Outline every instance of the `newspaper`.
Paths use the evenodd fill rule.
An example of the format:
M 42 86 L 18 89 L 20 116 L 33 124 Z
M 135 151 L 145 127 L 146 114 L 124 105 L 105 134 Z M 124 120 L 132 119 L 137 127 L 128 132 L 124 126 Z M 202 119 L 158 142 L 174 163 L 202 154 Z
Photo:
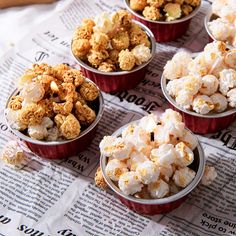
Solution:
M 200 11 L 192 21 L 188 32 L 181 38 L 176 41 L 163 44 L 157 44 L 157 53 L 150 65 L 146 76 L 135 89 L 126 91 L 109 94 L 103 93 L 105 101 L 105 111 L 92 144 L 83 152 L 76 156 L 58 160 L 47 160 L 36 156 L 27 149 L 27 157 L 22 165 L 15 167 L 0 162 L 0 236 L 20 236 L 24 235 L 37 236 L 52 236 L 63 235 L 67 236 L 104 235 L 129 235 L 152 236 L 156 235 L 169 236 L 236 235 L 236 161 L 235 157 L 236 141 L 236 126 L 235 122 L 227 129 L 214 134 L 198 136 L 203 146 L 207 159 L 207 163 L 215 167 L 218 173 L 216 181 L 208 187 L 199 185 L 191 194 L 187 201 L 171 213 L 152 216 L 143 216 L 129 210 L 126 206 L 122 205 L 111 190 L 104 191 L 94 186 L 94 175 L 99 163 L 99 155 L 98 144 L 104 135 L 109 135 L 124 124 L 137 119 L 152 111 L 165 109 L 167 104 L 160 87 L 160 78 L 164 64 L 172 57 L 174 53 L 182 48 L 194 52 L 201 51 L 208 41 L 208 37 L 203 25 L 204 17 L 210 6 L 210 1 L 203 1 Z M 15 79 L 28 67 L 33 63 L 39 63 L 46 62 L 50 64 L 66 63 L 76 68 L 80 68 L 70 54 L 70 41 L 75 27 L 85 17 L 91 17 L 103 11 L 113 11 L 125 6 L 122 1 L 90 0 L 91 1 L 67 0 L 59 3 L 55 15 L 39 26 L 0 59 L 0 69 L 1 89 L 0 104 L 3 109 L 6 100 L 15 87 Z M 2 109 L 0 119 L 0 149 L 9 139 L 15 139 L 5 123 Z

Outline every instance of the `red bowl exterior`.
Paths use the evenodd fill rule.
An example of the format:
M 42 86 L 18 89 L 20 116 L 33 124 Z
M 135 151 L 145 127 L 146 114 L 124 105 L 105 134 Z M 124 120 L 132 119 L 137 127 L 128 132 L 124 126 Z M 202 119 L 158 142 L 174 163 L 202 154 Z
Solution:
M 232 122 L 236 120 L 236 113 L 228 115 L 223 117 L 215 118 L 205 118 L 191 115 L 180 110 L 169 103 L 170 108 L 178 112 L 182 115 L 184 123 L 185 123 L 186 127 L 190 129 L 191 131 L 195 133 L 202 134 L 214 133 L 220 130 L 227 128 Z
M 175 40 L 180 37 L 186 32 L 189 27 L 189 26 L 191 19 L 191 18 L 185 21 L 184 21 L 177 23 L 163 24 L 156 22 L 150 22 L 142 19 L 134 15 L 132 15 L 133 18 L 138 21 L 142 23 L 148 27 L 152 32 L 154 35 L 157 42 L 166 42 L 170 41 Z
M 71 156 L 76 155 L 80 152 L 82 151 L 90 144 L 94 137 L 96 132 L 97 126 L 96 124 L 96 126 L 83 136 L 77 139 L 70 142 L 60 144 L 60 143 L 53 145 L 45 145 L 33 143 L 28 141 L 24 141 L 31 151 L 37 155 L 44 158 L 52 159 L 56 159 L 67 158 Z
M 144 204 L 131 201 L 122 197 L 123 196 L 117 195 L 121 202 L 125 205 L 130 209 L 140 214 L 149 215 L 162 214 L 167 213 L 175 209 L 181 205 L 182 203 L 186 201 L 187 197 L 187 195 L 175 201 L 168 203 L 159 205 L 155 204 Z
M 139 70 L 133 72 L 129 72 L 126 74 L 115 75 L 115 76 L 110 75 L 106 75 L 93 72 L 81 66 L 81 70 L 84 75 L 85 76 L 91 79 L 99 88 L 101 90 L 108 93 L 111 92 L 115 92 L 127 90 L 135 88 L 139 82 L 143 79 L 144 79 L 147 69 L 148 64 Z

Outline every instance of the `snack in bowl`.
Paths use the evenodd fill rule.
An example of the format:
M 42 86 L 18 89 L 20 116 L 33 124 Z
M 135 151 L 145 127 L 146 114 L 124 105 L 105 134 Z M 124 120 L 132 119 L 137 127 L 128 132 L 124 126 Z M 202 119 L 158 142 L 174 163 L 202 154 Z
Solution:
M 166 63 L 161 80 L 162 91 L 172 108 L 178 111 L 182 114 L 184 120 L 187 127 L 194 132 L 203 134 L 208 133 L 212 133 L 227 127 L 235 120 L 236 114 L 235 91 L 236 93 L 236 67 L 235 62 L 236 54 L 235 50 L 228 50 L 225 43 L 218 41 L 206 45 L 203 52 L 199 53 L 194 57 L 189 53 L 181 51 L 174 55 L 174 57 Z
M 154 0 L 125 0 L 126 6 L 128 10 L 132 13 L 134 19 L 146 25 L 153 33 L 155 37 L 157 42 L 164 42 L 174 40 L 183 35 L 187 30 L 189 26 L 191 20 L 197 13 L 200 7 L 201 0 Z
M 105 12 L 97 16 L 93 19 L 84 19 L 81 25 L 75 30 L 71 45 L 71 49 L 72 53 L 79 64 L 83 73 L 94 81 L 102 91 L 109 92 L 129 89 L 133 88 L 144 78 L 147 66 L 155 54 L 155 42 L 154 37 L 149 29 L 138 22 L 132 21 L 131 16 L 126 10 L 120 10 L 113 13 L 107 13 Z
M 228 47 L 236 47 L 236 24 L 235 26 L 236 18 L 236 5 L 234 0 L 214 0 L 212 4 L 211 10 L 205 18 L 205 27 L 211 39 L 216 40 L 222 41 L 226 43 L 227 43 Z
M 150 215 L 168 212 L 174 209 L 184 202 L 187 196 L 198 184 L 202 177 L 204 171 L 205 161 L 203 151 L 196 137 L 190 131 L 186 129 L 181 116 L 178 112 L 168 109 L 159 117 L 153 114 L 148 115 L 137 121 L 132 122 L 122 127 L 111 136 L 105 136 L 100 143 L 100 149 L 101 155 L 100 164 L 103 176 L 109 187 L 117 194 L 121 201 L 131 209 L 140 213 Z
M 103 98 L 97 86 L 91 81 L 83 76 L 79 70 L 73 69 L 64 64 L 53 66 L 46 64 L 34 64 L 32 68 L 27 70 L 18 80 L 18 87 L 9 98 L 6 105 L 5 114 L 6 120 L 8 125 L 15 134 L 26 142 L 31 151 L 43 157 L 52 158 L 57 158 L 68 157 L 76 154 L 87 146 L 91 141 L 95 132 L 97 124 L 101 117 L 103 109 Z

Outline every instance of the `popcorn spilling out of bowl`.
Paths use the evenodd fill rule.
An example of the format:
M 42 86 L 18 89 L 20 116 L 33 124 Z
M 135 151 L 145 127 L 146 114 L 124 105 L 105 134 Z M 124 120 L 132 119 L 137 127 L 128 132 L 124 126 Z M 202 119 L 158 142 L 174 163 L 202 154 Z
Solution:
M 212 166 L 210 166 L 206 165 L 203 176 L 201 182 L 203 185 L 207 186 L 211 184 L 216 178 L 217 177 L 217 173 L 214 167 Z
M 216 41 L 206 45 L 203 52 L 199 53 L 195 58 L 192 58 L 191 54 L 186 52 L 179 52 L 174 55 L 172 59 L 168 61 L 164 68 L 163 76 L 168 80 L 169 80 L 167 84 L 166 89 L 170 96 L 174 98 L 178 106 L 184 109 L 196 112 L 203 115 L 211 113 L 218 113 L 223 112 L 228 109 L 236 108 L 235 98 L 236 96 L 236 68 L 235 64 L 236 52 L 235 50 L 227 50 L 224 42 Z
M 214 0 L 212 4 L 212 13 L 218 16 L 218 18 L 208 22 L 208 26 L 211 33 L 215 39 L 226 42 L 235 47 L 236 47 L 236 5 L 234 0 L 223 0 L 225 1 L 219 0 Z
M 190 184 L 195 177 L 196 172 L 190 167 L 194 160 L 194 150 L 198 144 L 196 137 L 189 131 L 185 127 L 181 116 L 178 112 L 168 109 L 159 117 L 153 114 L 144 117 L 136 123 L 132 123 L 125 128 L 120 137 L 110 136 L 105 136 L 99 144 L 101 155 L 107 157 L 107 163 L 105 169 L 106 176 L 112 180 L 120 189 L 126 195 L 130 195 L 139 196 L 140 194 L 146 198 L 161 198 L 173 195 Z
M 9 141 L 4 147 L 2 150 L 1 157 L 2 160 L 8 164 L 15 165 L 21 164 L 23 161 L 25 157 L 24 151 L 23 150 L 16 141 Z
M 92 67 L 104 72 L 129 71 L 133 69 L 134 67 L 146 62 L 152 57 L 150 49 L 151 44 L 145 31 L 136 23 L 132 22 L 130 14 L 124 10 L 120 10 L 110 14 L 105 12 L 97 16 L 93 19 L 84 19 L 81 26 L 77 27 L 74 33 L 72 44 L 72 51 L 74 55 Z
M 158 21 L 173 21 L 181 18 L 190 14 L 196 7 L 200 5 L 201 1 L 202 0 L 178 0 L 174 1 L 166 0 L 130 0 L 129 5 L 130 3 L 130 8 L 135 11 L 140 12 L 143 16 L 149 20 Z
M 95 106 L 94 103 L 99 95 L 99 91 L 95 84 L 86 80 L 79 70 L 75 70 L 64 64 L 54 66 L 50 66 L 46 64 L 34 64 L 32 69 L 28 69 L 18 80 L 19 92 L 9 99 L 8 106 L 5 111 L 8 124 L 14 129 L 18 130 L 32 138 L 37 140 L 52 141 L 73 139 L 79 136 L 80 132 L 87 128 L 96 118 Z

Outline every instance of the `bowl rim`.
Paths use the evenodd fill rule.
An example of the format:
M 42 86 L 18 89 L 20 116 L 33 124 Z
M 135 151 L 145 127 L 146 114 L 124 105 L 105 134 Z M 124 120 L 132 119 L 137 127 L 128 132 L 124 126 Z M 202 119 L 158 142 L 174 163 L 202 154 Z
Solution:
M 204 118 L 209 118 L 213 119 L 216 118 L 220 118 L 228 116 L 235 114 L 236 114 L 236 108 L 231 109 L 220 113 L 208 114 L 203 115 L 203 114 L 196 113 L 196 112 L 185 109 L 177 105 L 176 101 L 173 99 L 167 91 L 166 87 L 167 85 L 167 81 L 168 79 L 162 73 L 161 78 L 161 88 L 164 95 L 168 102 L 172 105 L 179 110 L 192 116 Z M 200 53 L 192 53 L 193 57 L 197 56 Z M 169 81 L 171 81 L 170 79 Z
M 186 128 L 185 129 L 187 130 L 197 138 L 198 144 L 196 148 L 197 148 L 199 155 L 199 165 L 198 170 L 194 179 L 189 185 L 177 193 L 168 197 L 157 199 L 146 199 L 136 198 L 130 195 L 125 195 L 113 182 L 106 174 L 105 172 L 106 162 L 107 157 L 103 155 L 100 156 L 100 165 L 102 172 L 104 178 L 109 187 L 119 196 L 129 201 L 141 204 L 148 205 L 161 205 L 170 203 L 181 199 L 191 192 L 192 190 L 196 188 L 200 181 L 204 173 L 205 165 L 205 161 L 206 163 L 204 152 L 202 147 L 197 137 L 193 133 L 193 132 Z M 112 136 L 117 136 L 121 134 L 121 133 L 128 125 L 133 124 L 139 122 L 139 120 L 137 120 L 129 123 L 121 127 L 112 134 Z
M 171 21 L 158 21 L 150 20 L 141 15 L 132 9 L 130 8 L 129 4 L 129 0 L 124 0 L 125 4 L 127 8 L 132 14 L 141 19 L 148 22 L 156 24 L 161 24 L 165 25 L 174 24 L 180 23 L 188 20 L 192 18 L 197 14 L 200 9 L 202 2 L 201 0 L 200 3 L 189 15 L 179 19 Z
M 206 30 L 208 34 L 212 39 L 214 41 L 221 41 L 219 40 L 218 40 L 215 38 L 210 30 L 208 23 L 213 21 L 210 20 L 212 16 L 217 16 L 217 18 L 221 18 L 219 16 L 215 14 L 214 14 L 210 9 L 204 18 L 204 25 Z M 236 47 L 235 47 L 227 42 L 223 41 L 227 46 L 227 48 L 231 49 L 235 49 Z
M 99 108 L 97 116 L 96 114 L 96 119 L 94 120 L 92 124 L 91 124 L 84 130 L 79 134 L 79 136 L 73 139 L 57 141 L 44 141 L 33 139 L 28 136 L 25 135 L 21 132 L 17 130 L 12 128 L 8 121 L 7 117 L 6 110 L 8 107 L 8 105 L 12 96 L 16 95 L 20 90 L 18 89 L 16 89 L 11 93 L 6 102 L 4 110 L 4 115 L 5 121 L 10 130 L 18 137 L 27 142 L 39 145 L 49 146 L 58 145 L 69 143 L 74 141 L 84 136 L 93 129 L 94 129 L 99 122 L 102 117 L 104 110 L 104 99 L 102 94 L 100 90 L 96 84 L 94 82 L 87 78 L 85 78 L 85 82 L 86 81 L 93 83 L 97 88 L 99 92 L 99 97 L 98 95 L 99 101 Z
M 94 73 L 107 76 L 117 76 L 129 74 L 137 71 L 143 68 L 149 64 L 154 57 L 155 56 L 156 48 L 156 43 L 155 38 L 151 30 L 146 26 L 140 22 L 137 21 L 132 19 L 132 22 L 139 25 L 145 31 L 148 36 L 150 40 L 151 46 L 151 57 L 149 60 L 142 64 L 135 67 L 135 68 L 130 71 L 120 71 L 108 72 L 100 71 L 97 69 L 90 66 L 86 63 L 80 59 L 74 54 L 72 49 L 73 39 L 71 40 L 70 51 L 73 56 L 80 66 Z

